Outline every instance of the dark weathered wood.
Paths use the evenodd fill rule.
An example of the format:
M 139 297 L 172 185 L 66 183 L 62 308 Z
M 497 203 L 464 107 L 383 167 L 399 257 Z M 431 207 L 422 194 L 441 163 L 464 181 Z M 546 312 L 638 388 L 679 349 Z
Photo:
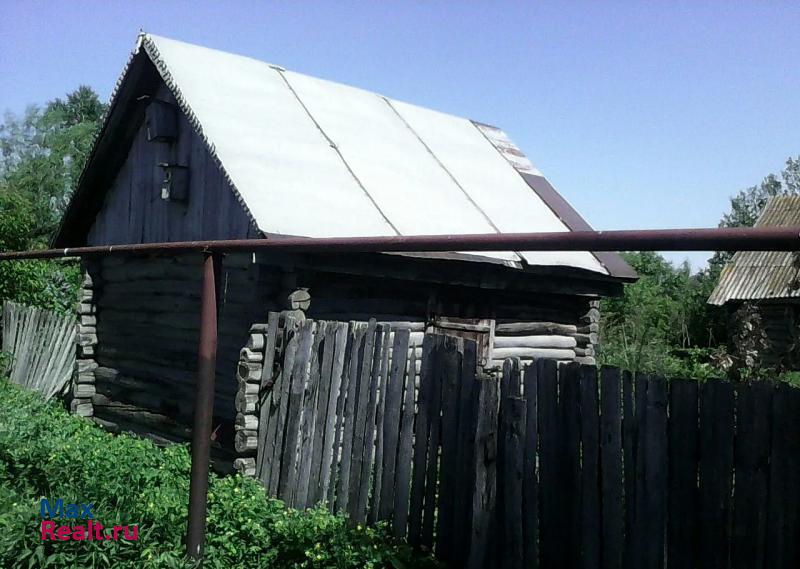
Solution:
M 349 390 L 349 364 L 353 352 L 354 340 L 354 334 L 349 324 L 342 323 L 337 333 L 337 348 L 334 373 L 340 377 L 339 393 L 335 403 L 335 415 L 333 421 L 334 428 L 332 433 L 326 433 L 326 440 L 330 438 L 332 444 L 330 447 L 326 441 L 326 451 L 331 453 L 323 459 L 323 464 L 329 464 L 327 479 L 327 488 L 325 494 L 330 511 L 337 511 L 337 492 L 341 479 L 338 475 L 340 470 L 340 458 L 345 456 L 342 447 L 342 442 L 344 427 L 345 404 Z M 334 404 L 332 393 L 329 404 L 332 408 Z
M 429 431 L 425 487 L 425 499 L 423 515 L 422 531 L 420 543 L 425 547 L 433 548 L 434 544 L 435 517 L 439 487 L 439 469 L 440 463 L 442 390 L 445 379 L 446 369 L 446 354 L 454 338 L 447 336 L 435 336 L 436 342 L 434 350 L 437 354 L 435 358 L 436 362 L 433 372 L 432 393 L 428 410 Z
M 391 345 L 391 327 L 387 324 L 379 324 L 379 329 L 383 329 L 381 364 L 378 405 L 375 420 L 375 454 L 373 466 L 373 481 L 370 505 L 369 522 L 374 525 L 378 520 L 378 510 L 380 505 L 384 470 L 384 423 L 386 394 L 389 372 Z M 399 425 L 395 428 L 399 431 Z
M 621 375 L 619 369 L 605 367 L 601 372 L 600 470 L 602 505 L 602 527 L 601 532 L 603 569 L 621 569 L 624 546 L 624 517 L 622 451 Z
M 269 484 L 268 491 L 271 496 L 278 496 L 282 466 L 283 450 L 289 395 L 291 388 L 291 378 L 299 342 L 294 318 L 288 317 L 285 322 L 283 339 L 284 343 L 283 366 L 278 381 L 273 389 L 276 393 L 280 393 L 274 416 L 275 420 L 274 428 L 270 426 L 270 432 L 274 434 L 274 438 L 267 441 L 268 451 L 273 453 L 272 466 L 269 475 Z M 272 451 L 268 450 L 271 445 Z
M 700 386 L 700 410 L 699 521 L 699 566 L 711 569 L 723 569 L 730 566 L 729 550 L 732 479 L 733 473 L 733 443 L 734 405 L 732 384 L 721 381 L 708 381 Z
M 733 569 L 760 568 L 764 566 L 766 551 L 770 449 L 773 384 L 764 382 L 739 384 L 736 389 L 737 401 L 735 451 L 734 450 L 735 481 L 731 560 Z M 685 506 L 694 510 L 692 500 Z
M 697 514 L 698 492 L 697 484 L 698 470 L 698 383 L 693 380 L 673 379 L 670 384 L 669 423 L 668 431 L 669 443 L 669 483 L 667 547 L 668 565 L 669 569 L 679 569 L 697 566 L 697 541 L 698 523 Z
M 478 395 L 477 342 L 470 340 L 464 340 L 460 374 L 459 415 L 457 459 L 457 469 L 454 511 L 452 565 L 464 567 L 468 561 L 469 548 L 462 545 L 469 543 L 471 532 L 472 504 L 473 490 L 475 486 L 475 444 Z
M 407 535 L 411 490 L 411 466 L 414 459 L 413 448 L 415 405 L 415 379 L 416 355 L 412 350 L 408 363 L 403 394 L 403 408 L 401 418 L 396 468 L 393 514 L 392 522 L 393 534 L 397 537 L 403 537 Z
M 644 531 L 640 513 L 644 510 L 645 474 L 645 454 L 644 449 L 645 441 L 644 437 L 646 417 L 647 375 L 637 374 L 631 380 L 633 390 L 632 409 L 630 419 L 632 450 L 629 463 L 627 452 L 625 458 L 626 462 L 625 467 L 626 485 L 626 512 L 628 516 L 626 520 L 626 546 L 625 561 L 627 569 L 638 568 L 644 556 Z M 627 411 L 624 419 L 629 420 Z M 627 427 L 624 434 L 629 434 Z
M 634 402 L 635 398 L 633 380 L 630 372 L 622 371 L 623 435 L 623 472 L 624 494 L 624 515 L 625 539 L 623 555 L 623 566 L 627 569 L 636 569 L 632 557 L 632 534 L 635 521 L 635 483 L 636 433 L 637 433 Z
M 411 482 L 411 488 L 408 525 L 408 542 L 415 546 L 420 544 L 422 528 L 423 508 L 425 496 L 426 471 L 428 460 L 428 443 L 430 431 L 431 408 L 433 404 L 433 395 L 435 384 L 435 336 L 426 333 L 424 338 L 419 390 L 417 398 L 417 409 L 414 434 L 413 469 L 413 476 Z M 411 369 L 408 374 L 413 382 Z
M 559 404 L 561 428 L 563 431 L 562 468 L 557 491 L 561 501 L 560 515 L 562 531 L 562 567 L 579 567 L 580 563 L 581 517 L 581 496 L 580 443 L 581 431 L 579 387 L 581 365 L 569 362 L 559 368 Z
M 538 384 L 539 370 L 544 366 L 541 360 L 529 365 L 525 368 L 523 377 L 524 395 L 526 402 L 526 427 L 524 447 L 522 513 L 522 522 L 524 549 L 524 567 L 531 569 L 537 569 L 539 565 L 538 553 L 539 487 L 537 463 L 538 443 Z
M 523 461 L 524 439 L 526 428 L 526 401 L 518 396 L 508 395 L 501 406 L 500 429 L 500 436 L 503 441 L 502 469 L 503 477 L 500 483 L 502 499 L 504 505 L 500 525 L 502 559 L 501 566 L 511 569 L 521 569 L 524 565 L 524 548 L 522 518 L 524 459 Z
M 363 470 L 366 440 L 368 410 L 371 402 L 371 386 L 373 377 L 374 351 L 376 340 L 376 323 L 373 319 L 367 325 L 362 351 L 360 355 L 360 366 L 357 377 L 357 390 L 355 412 L 353 420 L 354 426 L 352 441 L 352 454 L 350 472 L 350 480 L 348 502 L 348 513 L 351 520 L 360 520 L 360 504 L 359 496 L 361 489 L 361 482 Z
M 798 510 L 800 506 L 798 498 L 798 480 L 800 476 L 800 419 L 800 390 L 785 384 L 779 384 L 773 396 L 772 417 L 772 440 L 769 497 L 767 520 L 766 566 L 770 569 L 785 569 L 797 567 L 800 562 L 798 558 Z
M 359 483 L 357 510 L 356 516 L 354 521 L 358 523 L 365 523 L 367 519 L 369 494 L 371 485 L 371 478 L 373 471 L 373 462 L 375 451 L 375 435 L 376 427 L 375 423 L 377 411 L 378 395 L 378 389 L 382 372 L 384 342 L 387 337 L 387 325 L 379 325 L 375 330 L 372 364 L 371 365 L 368 392 L 368 400 L 364 422 L 365 426 L 363 443 L 362 472 Z
M 472 502 L 472 516 L 469 558 L 466 566 L 470 569 L 481 569 L 495 565 L 496 560 L 489 557 L 492 547 L 491 540 L 491 529 L 495 508 L 497 489 L 496 473 L 498 416 L 500 391 L 498 381 L 493 376 L 486 376 L 480 381 L 475 444 L 475 487 Z
M 563 562 L 564 536 L 559 534 L 563 531 L 563 519 L 559 510 L 565 506 L 560 501 L 560 496 L 555 490 L 560 485 L 562 444 L 558 403 L 558 372 L 555 361 L 545 360 L 539 370 L 538 410 L 540 451 L 539 463 L 540 481 L 540 511 L 539 534 L 540 566 L 544 568 L 549 567 L 558 567 Z
M 640 567 L 658 569 L 664 567 L 664 539 L 666 523 L 667 473 L 667 400 L 666 379 L 659 377 L 649 377 L 647 383 L 645 430 L 641 433 L 644 443 L 644 497 L 637 502 L 644 504 L 641 517 L 637 516 L 642 529 L 643 539 L 642 547 L 643 557 L 640 562 Z
M 403 391 L 409 340 L 409 330 L 395 330 L 392 349 L 391 371 L 388 376 L 385 392 L 384 402 L 383 441 L 383 458 L 381 467 L 383 474 L 377 517 L 380 521 L 390 519 L 394 503 L 395 489 L 395 474 L 397 463 L 398 446 L 401 427 L 400 420 L 403 402 Z
M 359 382 L 359 376 L 364 356 L 364 346 L 366 339 L 366 327 L 356 324 L 350 323 L 352 345 L 348 367 L 347 388 L 345 405 L 343 409 L 342 422 L 343 427 L 340 466 L 337 484 L 337 493 L 335 511 L 340 512 L 348 511 L 352 465 L 353 440 L 354 436 L 356 410 Z
M 436 527 L 436 552 L 439 559 L 450 563 L 454 560 L 456 518 L 455 517 L 457 482 L 458 478 L 466 474 L 459 469 L 459 426 L 462 359 L 464 340 L 446 335 L 440 349 L 439 364 L 442 368 L 441 431 L 441 463 L 439 467 L 439 484 Z
M 305 387 L 302 408 L 302 420 L 298 450 L 297 485 L 291 502 L 295 508 L 304 509 L 312 505 L 308 500 L 313 458 L 315 450 L 314 445 L 315 426 L 317 418 L 318 398 L 320 379 L 322 372 L 322 347 L 328 323 L 324 321 L 318 321 L 312 332 L 313 338 L 308 379 Z M 315 476 L 314 482 L 316 486 L 317 479 Z
M 582 463 L 581 468 L 581 568 L 596 568 L 600 566 L 601 556 L 601 533 L 600 456 L 600 434 L 597 369 L 593 366 L 583 366 L 580 370 L 580 403 Z
M 311 478 L 309 488 L 308 503 L 312 505 L 317 503 L 323 499 L 323 471 L 321 467 L 325 450 L 325 438 L 330 408 L 330 396 L 334 381 L 332 377 L 337 329 L 339 328 L 338 323 L 328 321 L 322 343 L 322 351 L 319 362 L 319 373 L 318 402 L 316 408 L 314 429 L 312 458 L 310 473 Z
M 307 320 L 300 325 L 297 335 L 298 339 L 298 345 L 294 363 L 292 368 L 285 427 L 285 435 L 283 444 L 278 495 L 281 499 L 291 502 L 297 487 L 298 479 L 298 446 L 300 430 L 300 423 L 306 378 L 306 373 L 311 355 L 311 351 L 314 338 L 313 330 L 315 323 L 311 320 Z

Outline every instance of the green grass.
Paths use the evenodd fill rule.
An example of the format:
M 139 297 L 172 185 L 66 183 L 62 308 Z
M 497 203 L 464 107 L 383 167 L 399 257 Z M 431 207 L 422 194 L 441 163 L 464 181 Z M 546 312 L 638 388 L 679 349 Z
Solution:
M 146 440 L 126 435 L 112 436 L 88 421 L 69 415 L 60 405 L 46 403 L 36 395 L 0 379 L 0 567 L 187 567 L 183 543 L 186 528 L 190 457 L 185 445 L 161 449 Z M 268 498 L 260 483 L 240 476 L 220 477 L 210 473 L 205 567 L 335 568 L 436 567 L 436 563 L 428 557 L 413 553 L 407 545 L 391 538 L 385 528 L 350 527 L 342 517 L 332 516 L 323 507 L 303 512 L 287 509 L 282 502 Z M 139 524 L 139 541 L 41 541 L 39 507 L 41 498 L 63 499 L 65 503 L 94 502 L 95 519 L 105 526 Z

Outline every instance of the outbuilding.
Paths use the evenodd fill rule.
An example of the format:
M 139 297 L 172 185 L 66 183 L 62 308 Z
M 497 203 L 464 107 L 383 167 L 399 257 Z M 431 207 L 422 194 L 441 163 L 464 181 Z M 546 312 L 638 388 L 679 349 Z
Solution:
M 730 261 L 723 267 L 718 284 L 708 300 L 709 305 L 725 306 L 732 330 L 744 315 L 739 309 L 747 303 L 756 311 L 746 311 L 750 318 L 756 316 L 763 332 L 764 348 L 759 350 L 763 364 L 770 367 L 792 370 L 800 370 L 800 266 L 800 258 L 797 252 L 785 251 L 741 251 L 734 254 Z M 800 196 L 777 196 L 770 198 L 754 227 L 797 227 L 800 223 Z
M 404 103 L 371 92 L 296 73 L 273 64 L 142 33 L 113 94 L 109 111 L 53 246 L 61 247 L 218 239 L 456 234 L 586 230 L 589 226 L 499 128 Z M 617 254 L 581 252 L 489 252 L 452 253 L 315 255 L 229 254 L 223 261 L 215 415 L 216 436 L 222 450 L 230 446 L 234 431 L 237 366 L 253 325 L 265 322 L 269 310 L 321 320 L 385 322 L 417 332 L 436 331 L 479 338 L 482 364 L 490 367 L 509 355 L 594 363 L 600 297 L 620 294 L 623 285 L 637 276 Z M 163 441 L 187 440 L 190 430 L 195 379 L 200 299 L 200 256 L 107 257 L 85 264 L 86 276 L 79 306 L 78 368 L 73 389 L 73 409 L 112 429 L 140 431 Z

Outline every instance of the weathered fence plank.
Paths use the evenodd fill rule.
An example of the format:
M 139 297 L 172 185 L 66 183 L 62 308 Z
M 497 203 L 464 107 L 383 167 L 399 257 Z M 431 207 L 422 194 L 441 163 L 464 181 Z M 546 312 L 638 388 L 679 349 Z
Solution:
M 524 558 L 524 548 L 522 520 L 522 496 L 524 465 L 523 456 L 526 415 L 526 401 L 512 392 L 504 399 L 501 409 L 500 436 L 503 443 L 503 454 L 500 458 L 503 465 L 500 485 L 503 504 L 502 517 L 500 521 L 500 534 L 502 541 L 502 567 L 510 569 L 522 569 Z M 507 360 L 504 372 L 512 373 Z M 518 368 L 520 362 L 516 360 L 511 365 Z M 518 369 L 513 371 L 513 375 L 519 376 Z
M 731 560 L 733 569 L 747 569 L 764 566 L 766 552 L 770 449 L 773 384 L 764 382 L 737 385 L 737 412 L 736 441 L 734 453 L 735 483 Z M 688 499 L 684 508 L 694 511 L 693 504 Z
M 798 480 L 800 476 L 799 459 L 800 447 L 800 390 L 784 385 L 779 385 L 773 396 L 772 429 L 772 440 L 767 533 L 766 562 L 765 566 L 771 569 L 784 569 L 798 567 L 798 545 L 797 541 L 798 523 Z
M 384 400 L 383 445 L 383 456 L 382 465 L 383 477 L 381 486 L 377 517 L 380 520 L 386 520 L 390 518 L 394 502 L 395 488 L 395 475 L 401 425 L 400 420 L 402 408 L 404 380 L 407 360 L 404 355 L 408 353 L 409 331 L 402 329 L 394 332 L 391 369 L 387 381 Z
M 540 563 L 541 567 L 558 567 L 563 559 L 564 525 L 562 521 L 561 510 L 565 505 L 561 503 L 559 490 L 561 471 L 562 440 L 559 425 L 558 394 L 558 370 L 556 362 L 552 360 L 545 360 L 543 365 L 539 370 L 538 411 L 540 450 L 540 487 L 548 489 L 540 491 L 540 521 L 539 525 L 540 537 L 539 541 Z
M 621 396 L 621 375 L 617 368 L 603 368 L 601 372 L 601 415 L 600 432 L 602 515 L 601 539 L 602 543 L 602 568 L 607 569 L 621 569 L 624 546 L 624 516 L 622 465 Z
M 472 515 L 470 549 L 467 567 L 471 569 L 481 569 L 492 566 L 492 545 L 491 534 L 496 501 L 497 485 L 496 473 L 497 459 L 497 423 L 500 393 L 498 381 L 490 375 L 480 381 L 476 431 L 475 476 L 475 489 L 472 502 Z
M 411 489 L 411 468 L 414 457 L 413 452 L 413 446 L 415 407 L 415 397 L 416 353 L 411 351 L 406 373 L 401 420 L 396 471 L 393 513 L 393 534 L 397 537 L 403 537 L 407 535 Z
M 561 566 L 567 568 L 580 567 L 581 536 L 581 481 L 580 448 L 581 431 L 579 375 L 581 366 L 573 362 L 561 365 L 559 376 L 559 407 L 561 416 L 560 427 L 563 431 L 562 463 L 563 469 L 560 476 L 558 489 L 561 502 L 562 528 L 562 559 Z
M 669 424 L 669 497 L 668 504 L 669 516 L 667 533 L 668 549 L 668 568 L 673 569 L 680 569 L 697 566 L 697 543 L 698 521 L 697 514 L 698 492 L 697 482 L 698 472 L 698 385 L 696 381 L 676 379 L 670 382 Z
M 643 510 L 636 515 L 643 530 L 642 534 L 644 539 L 642 544 L 643 556 L 639 567 L 658 569 L 664 567 L 664 539 L 666 523 L 667 471 L 664 467 L 667 456 L 667 394 L 666 379 L 658 377 L 650 377 L 647 383 L 645 428 L 641 437 L 644 442 L 644 496 L 638 502 L 644 506 Z
M 597 369 L 593 366 L 580 367 L 579 386 L 581 429 L 581 511 L 582 515 L 581 530 L 581 562 L 579 566 L 588 569 L 599 567 L 601 554 L 601 505 L 599 468 L 600 454 L 600 436 Z
M 719 381 L 709 381 L 700 386 L 700 423 L 699 504 L 699 566 L 710 569 L 724 569 L 730 566 L 729 547 L 729 536 L 733 466 L 734 409 L 733 388 L 731 383 Z
M 288 316 L 283 329 L 278 329 L 278 315 L 271 315 L 265 331 L 259 398 L 258 475 L 271 493 L 300 508 L 326 499 L 332 511 L 348 514 L 353 522 L 387 520 L 396 536 L 433 550 L 442 561 L 453 567 L 580 567 L 584 568 L 797 567 L 800 490 L 800 389 L 767 383 L 743 384 L 673 380 L 605 368 L 599 376 L 595 367 L 541 360 L 522 368 L 519 359 L 506 360 L 501 376 L 478 368 L 477 342 L 456 337 L 421 333 L 413 339 L 407 328 L 392 329 L 386 324 L 304 322 L 298 325 Z M 34 356 L 33 368 L 46 366 Z M 256 402 L 237 400 L 237 408 Z
M 523 516 L 522 523 L 524 547 L 524 566 L 529 569 L 537 569 L 539 565 L 538 529 L 539 513 L 539 487 L 537 462 L 538 442 L 538 385 L 539 371 L 543 365 L 543 360 L 539 360 L 526 367 L 523 378 L 524 392 L 526 403 L 526 416 L 525 427 L 523 493 L 522 502 Z

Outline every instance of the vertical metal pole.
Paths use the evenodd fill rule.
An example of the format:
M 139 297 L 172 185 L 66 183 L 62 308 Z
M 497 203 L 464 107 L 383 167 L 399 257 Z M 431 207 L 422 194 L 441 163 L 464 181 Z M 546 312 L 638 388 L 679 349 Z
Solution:
M 194 425 L 191 452 L 192 456 L 188 521 L 186 540 L 186 550 L 189 558 L 199 561 L 202 557 L 205 531 L 209 466 L 214 398 L 214 388 L 217 350 L 217 325 L 218 281 L 220 258 L 218 253 L 205 253 L 202 271 L 201 312 L 200 335 L 198 358 L 198 376 L 194 415 Z

